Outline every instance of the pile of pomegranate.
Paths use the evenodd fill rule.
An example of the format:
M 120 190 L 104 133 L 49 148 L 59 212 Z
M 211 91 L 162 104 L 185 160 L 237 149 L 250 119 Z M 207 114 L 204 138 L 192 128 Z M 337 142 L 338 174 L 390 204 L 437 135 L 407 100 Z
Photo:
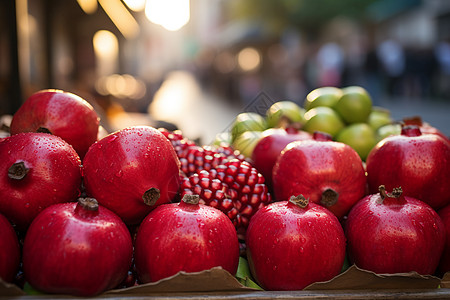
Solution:
M 147 126 L 128 127 L 99 137 L 100 119 L 91 104 L 75 94 L 58 90 L 45 90 L 32 94 L 13 117 L 8 135 L 0 139 L 0 278 L 21 288 L 27 286 L 41 293 L 94 296 L 110 290 L 159 281 L 183 271 L 189 273 L 220 267 L 235 276 L 241 257 L 248 261 L 253 279 L 265 290 L 300 290 L 313 283 L 330 280 L 342 272 L 346 260 L 360 268 L 378 273 L 404 273 L 412 271 L 422 274 L 441 276 L 450 270 L 450 142 L 444 135 L 410 122 L 405 122 L 400 134 L 388 136 L 377 143 L 364 162 L 351 146 L 337 141 L 325 132 L 307 133 L 298 128 L 279 128 L 263 138 L 255 146 L 251 157 L 245 156 L 230 144 L 200 145 L 185 137 L 181 132 Z

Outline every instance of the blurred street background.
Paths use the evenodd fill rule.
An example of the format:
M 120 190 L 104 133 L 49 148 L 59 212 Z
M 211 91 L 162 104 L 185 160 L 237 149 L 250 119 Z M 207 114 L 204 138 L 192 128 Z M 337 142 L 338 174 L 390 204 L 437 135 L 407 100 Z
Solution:
M 418 115 L 450 137 L 450 0 L 145 0 L 1 0 L 0 5 L 0 115 L 13 114 L 28 96 L 41 89 L 56 88 L 80 95 L 92 104 L 101 115 L 102 124 L 109 132 L 131 125 L 149 125 L 158 126 L 167 122 L 182 130 L 187 137 L 209 143 L 216 134 L 226 129 L 238 113 L 250 109 L 257 103 L 265 103 L 288 99 L 301 104 L 312 89 L 322 86 L 338 86 L 361 85 L 369 91 L 374 104 L 390 109 L 394 119 Z

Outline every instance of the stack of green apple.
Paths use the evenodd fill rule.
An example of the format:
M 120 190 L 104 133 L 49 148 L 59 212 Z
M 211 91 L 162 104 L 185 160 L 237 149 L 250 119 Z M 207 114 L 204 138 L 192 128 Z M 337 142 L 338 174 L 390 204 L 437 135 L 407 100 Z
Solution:
M 377 106 L 373 106 L 371 97 L 365 89 L 359 86 L 351 86 L 343 88 L 329 87 L 321 87 L 309 92 L 302 107 L 292 101 L 287 100 L 275 102 L 267 111 L 265 116 L 252 112 L 243 112 L 236 117 L 231 127 L 230 131 L 218 134 L 215 143 L 229 143 L 236 149 L 241 151 L 245 156 L 250 157 L 253 150 L 259 140 L 263 137 L 270 134 L 275 130 L 289 126 L 311 133 L 318 131 L 330 134 L 334 140 L 348 144 L 360 155 L 361 159 L 365 160 L 368 154 L 378 141 L 390 134 L 399 133 L 400 125 L 394 123 L 389 110 Z

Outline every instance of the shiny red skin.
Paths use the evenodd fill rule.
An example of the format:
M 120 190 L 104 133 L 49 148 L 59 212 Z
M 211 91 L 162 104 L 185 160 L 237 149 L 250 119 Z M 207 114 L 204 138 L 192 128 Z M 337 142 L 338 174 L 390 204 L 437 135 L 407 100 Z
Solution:
M 191 272 L 197 272 L 220 266 L 232 274 L 236 273 L 239 260 L 239 244 L 236 231 L 230 219 L 219 210 L 212 207 L 200 204 L 193 204 L 182 202 L 163 205 L 151 212 L 143 221 L 138 231 L 135 243 L 135 264 L 138 277 L 142 283 L 153 282 L 174 275 L 180 271 Z
M 253 276 L 265 290 L 300 290 L 315 282 L 329 280 L 339 274 L 345 258 L 345 237 L 344 232 L 337 218 L 328 210 L 321 206 L 311 202 L 304 209 L 288 201 L 281 201 L 270 204 L 258 210 L 251 220 L 246 234 L 247 255 Z
M 309 140 L 289 143 L 277 160 L 276 164 L 273 171 L 273 186 L 276 201 L 283 201 L 288 199 L 294 195 L 302 194 L 312 202 L 325 206 L 331 211 L 340 219 L 344 217 L 355 203 L 365 195 L 366 189 L 366 179 L 364 167 L 360 157 L 351 147 L 343 143 L 331 141 Z M 338 193 L 338 201 L 330 206 L 321 203 L 322 194 L 326 189 L 331 189 Z
M 445 273 L 450 271 L 450 205 L 447 205 L 447 206 L 438 211 L 438 213 L 441 219 L 444 224 L 446 233 L 446 240 L 443 253 L 440 260 L 438 268 L 440 275 L 442 275 Z
M 35 132 L 41 127 L 48 129 L 53 134 L 60 137 L 73 146 L 81 158 L 85 155 L 90 145 L 94 143 L 97 139 L 99 123 L 99 117 L 93 108 L 88 102 L 77 95 L 59 90 L 48 89 L 39 91 L 31 95 L 21 106 L 14 115 L 11 123 L 10 130 L 12 135 L 23 132 Z
M 0 213 L 4 214 L 8 219 L 18 226 L 20 230 L 24 231 L 41 210 L 53 204 L 71 201 L 75 201 L 80 194 L 81 184 L 81 161 L 77 153 L 67 142 L 56 136 L 44 133 L 22 133 L 11 136 L 0 143 L 0 175 Z M 23 162 L 29 170 L 26 176 L 20 180 L 8 178 L 8 170 L 15 162 Z
M 100 140 L 91 146 L 83 161 L 83 168 L 84 184 L 88 195 L 94 197 L 102 205 L 110 209 L 122 218 L 127 225 L 134 225 L 140 223 L 148 213 L 160 204 L 169 203 L 176 196 L 180 183 L 179 171 L 180 163 L 171 142 L 160 132 L 155 128 L 147 126 L 134 126 L 117 131 Z M 146 205 L 142 197 L 149 188 L 157 188 L 160 192 L 160 197 L 154 205 Z
M 415 271 L 421 274 L 433 274 L 437 267 L 445 244 L 445 227 L 437 213 L 427 204 L 412 197 L 402 196 L 398 199 L 387 197 L 381 202 L 380 194 L 373 194 L 365 197 L 354 206 L 348 216 L 345 227 L 349 260 L 361 268 L 378 273 L 398 273 Z
M 367 158 L 366 163 L 369 192 L 372 194 L 377 193 L 379 185 L 384 184 L 387 190 L 391 190 L 396 187 L 401 186 L 405 195 L 424 201 L 436 210 L 442 208 L 450 203 L 450 186 L 449 182 L 450 174 L 450 143 L 435 134 L 421 134 L 416 127 L 411 131 L 407 131 L 399 135 L 391 136 L 386 138 L 381 141 L 372 149 Z
M 0 214 L 0 274 L 0 278 L 7 282 L 13 282 L 15 276 L 19 268 L 20 260 L 20 248 L 17 235 L 9 221 L 4 216 Z
M 312 136 L 309 132 L 299 131 L 294 134 L 275 132 L 260 139 L 256 145 L 252 153 L 252 163 L 257 170 L 261 173 L 266 180 L 266 184 L 271 187 L 272 185 L 272 171 L 278 157 L 283 149 L 291 142 L 296 141 L 307 140 L 311 140 Z
M 54 205 L 46 209 L 38 215 L 30 227 L 25 237 L 23 252 L 23 266 L 26 279 L 34 288 L 45 293 L 68 294 L 78 296 L 92 296 L 116 287 L 127 275 L 131 263 L 133 251 L 130 233 L 119 217 L 104 207 L 99 206 L 97 211 L 86 210 L 77 203 L 65 203 Z

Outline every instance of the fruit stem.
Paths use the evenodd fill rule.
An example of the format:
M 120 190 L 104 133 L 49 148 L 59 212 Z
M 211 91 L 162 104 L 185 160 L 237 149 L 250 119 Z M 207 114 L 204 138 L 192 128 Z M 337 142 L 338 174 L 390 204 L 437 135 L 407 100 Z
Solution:
M 322 196 L 321 201 L 320 199 L 321 204 L 325 205 L 326 207 L 330 207 L 337 203 L 339 195 L 336 191 L 330 188 L 328 188 L 322 192 Z
M 23 161 L 21 161 L 13 164 L 8 170 L 8 177 L 15 180 L 20 180 L 24 178 L 27 174 L 29 172 L 29 168 L 26 167 Z
M 155 205 L 158 200 L 160 196 L 160 190 L 152 187 L 145 192 L 144 193 L 142 197 L 143 200 L 146 205 L 151 206 Z
M 183 202 L 188 204 L 192 204 L 194 205 L 198 204 L 200 199 L 199 195 L 194 194 L 194 195 L 189 194 L 185 194 L 182 199 Z
M 39 127 L 36 131 L 38 133 L 45 133 L 52 134 L 50 130 L 47 128 L 43 127 Z
M 97 201 L 95 198 L 87 197 L 85 198 L 79 198 L 78 200 L 78 204 L 85 209 L 91 211 L 98 211 L 99 206 Z
M 399 198 L 402 194 L 403 192 L 401 187 L 393 188 L 393 191 L 390 193 L 386 193 L 386 189 L 384 185 L 380 185 L 379 188 L 380 195 L 382 200 L 383 200 L 387 197 L 392 198 Z
M 75 215 L 79 216 L 83 218 L 87 218 L 92 217 L 98 214 L 98 212 L 99 206 L 97 201 L 95 198 L 85 197 L 87 198 L 81 197 L 79 199 L 78 197 L 78 202 L 75 208 Z
M 301 194 L 297 196 L 291 196 L 289 200 L 289 202 L 294 204 L 302 208 L 304 208 L 308 205 L 309 201 L 309 199 L 307 199 Z
M 404 125 L 404 124 L 402 125 L 401 134 L 402 136 L 406 136 L 410 137 L 421 136 L 422 134 L 420 129 L 419 126 L 415 125 Z

